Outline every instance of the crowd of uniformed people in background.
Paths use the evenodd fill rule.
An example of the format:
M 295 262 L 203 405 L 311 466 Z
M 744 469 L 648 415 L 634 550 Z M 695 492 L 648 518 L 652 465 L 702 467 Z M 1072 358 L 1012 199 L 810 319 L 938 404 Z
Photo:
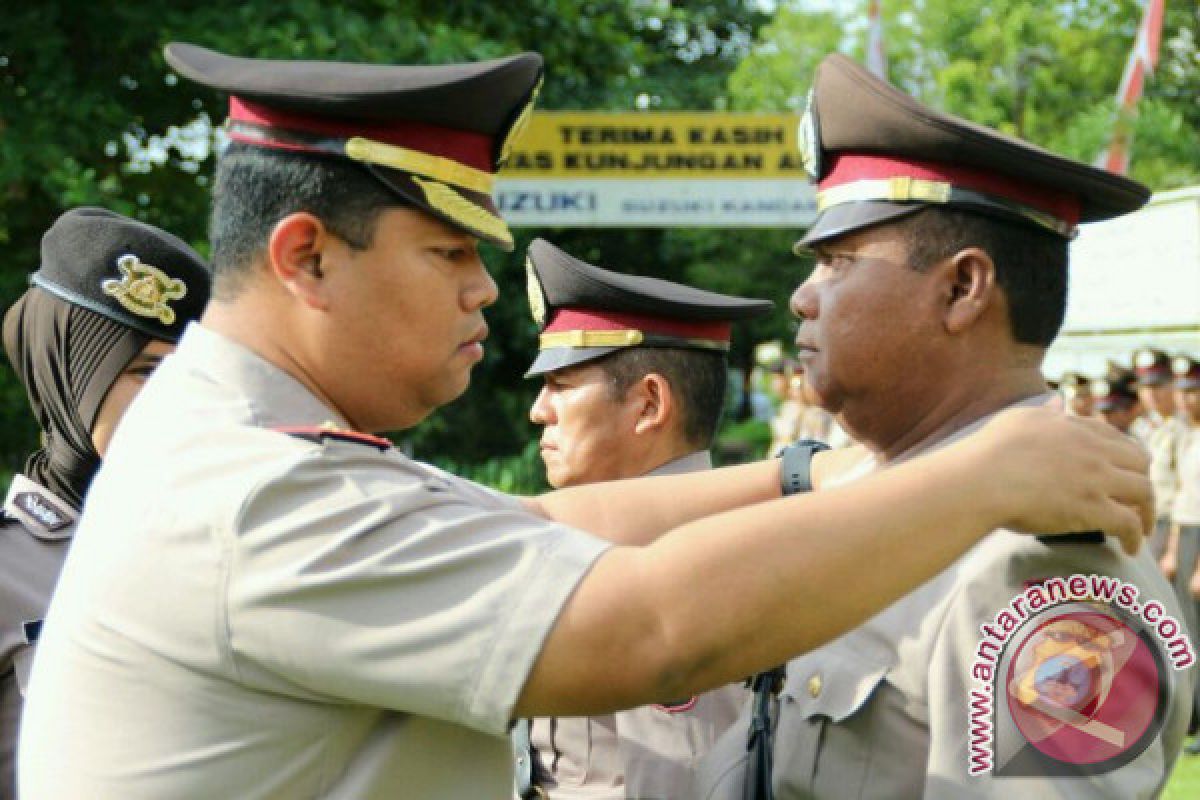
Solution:
M 1143 347 L 1132 353 L 1127 364 L 1110 360 L 1104 375 L 1093 377 L 1072 370 L 1063 374 L 1058 385 L 1068 412 L 1080 416 L 1100 416 L 1126 434 L 1139 440 L 1151 454 L 1151 478 L 1155 489 L 1156 523 L 1149 545 L 1166 577 L 1173 583 L 1194 641 L 1200 624 L 1200 571 L 1197 567 L 1200 550 L 1200 356 L 1186 352 L 1172 353 L 1156 347 Z M 1186 746 L 1187 753 L 1200 754 L 1200 736 Z

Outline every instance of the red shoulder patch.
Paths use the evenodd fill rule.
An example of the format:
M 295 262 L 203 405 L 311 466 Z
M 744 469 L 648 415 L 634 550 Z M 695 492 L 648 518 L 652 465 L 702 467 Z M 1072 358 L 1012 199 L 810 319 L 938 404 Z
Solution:
M 305 427 L 294 427 L 281 426 L 272 429 L 278 432 L 320 444 L 330 439 L 374 447 L 383 452 L 391 449 L 392 445 L 391 441 L 385 438 L 361 432 L 344 429 L 330 428 L 317 426 Z

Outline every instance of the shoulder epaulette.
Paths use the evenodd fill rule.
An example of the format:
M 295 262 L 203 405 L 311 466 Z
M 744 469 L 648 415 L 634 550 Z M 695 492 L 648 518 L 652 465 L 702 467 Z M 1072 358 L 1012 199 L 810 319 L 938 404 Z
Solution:
M 316 443 L 321 444 L 328 440 L 342 441 L 374 447 L 383 452 L 389 450 L 392 446 L 391 441 L 385 438 L 366 433 L 345 429 L 320 426 L 294 427 L 274 427 L 275 431 Z

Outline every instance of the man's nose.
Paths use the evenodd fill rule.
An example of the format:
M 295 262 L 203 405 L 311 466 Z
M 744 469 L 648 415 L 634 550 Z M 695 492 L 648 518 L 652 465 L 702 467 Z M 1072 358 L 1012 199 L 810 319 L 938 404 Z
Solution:
M 498 298 L 498 287 L 483 261 L 476 255 L 478 271 L 464 291 L 463 296 L 463 304 L 469 312 L 488 307 L 496 302 Z
M 814 319 L 817 315 L 817 295 L 812 277 L 811 276 L 794 290 L 789 301 L 789 308 L 792 314 L 800 319 Z
M 541 425 L 545 425 L 550 424 L 552 413 L 552 407 L 549 401 L 547 387 L 543 386 L 539 392 L 529 411 L 529 418 L 534 424 Z

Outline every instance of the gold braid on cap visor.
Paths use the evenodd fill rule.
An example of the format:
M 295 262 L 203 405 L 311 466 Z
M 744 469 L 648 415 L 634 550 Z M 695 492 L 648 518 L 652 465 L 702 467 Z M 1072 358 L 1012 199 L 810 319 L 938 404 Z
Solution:
M 1004 198 L 955 186 L 946 182 L 912 178 L 905 175 L 885 179 L 856 181 L 818 191 L 816 198 L 818 212 L 840 205 L 874 200 L 901 203 L 914 203 L 972 205 L 993 208 L 1022 217 L 1038 226 L 1072 240 L 1078 231 L 1076 227 L 1047 212 Z
M 353 137 L 345 141 L 344 147 L 346 156 L 352 159 L 419 175 L 481 194 L 491 194 L 494 187 L 494 175 L 447 158 L 359 137 Z
M 539 337 L 539 350 L 563 347 L 577 348 L 647 346 L 676 347 L 727 352 L 730 346 L 728 342 L 716 340 L 655 335 L 632 329 L 624 330 L 573 330 L 542 333 Z
M 361 137 L 352 137 L 348 139 L 322 138 L 277 128 L 230 120 L 227 125 L 230 133 L 251 141 L 258 141 L 268 146 L 273 142 L 306 150 L 340 156 L 362 163 L 396 170 L 409 174 L 431 207 L 460 225 L 513 246 L 512 234 L 502 219 L 458 193 L 455 187 L 490 197 L 495 185 L 495 175 L 450 159 Z

